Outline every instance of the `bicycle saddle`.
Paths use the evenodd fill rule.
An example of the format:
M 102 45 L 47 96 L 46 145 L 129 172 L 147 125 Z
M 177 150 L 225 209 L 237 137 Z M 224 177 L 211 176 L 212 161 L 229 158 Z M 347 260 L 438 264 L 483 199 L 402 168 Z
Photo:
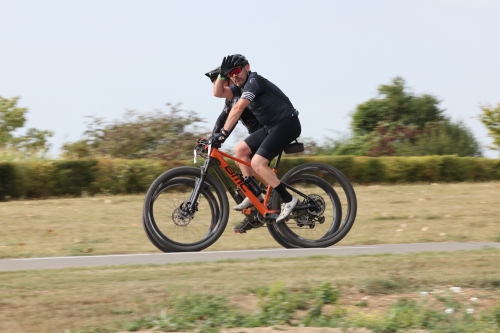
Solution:
M 286 154 L 290 154 L 302 152 L 304 151 L 304 145 L 296 140 L 295 141 L 291 143 L 286 147 L 285 146 L 284 151 Z

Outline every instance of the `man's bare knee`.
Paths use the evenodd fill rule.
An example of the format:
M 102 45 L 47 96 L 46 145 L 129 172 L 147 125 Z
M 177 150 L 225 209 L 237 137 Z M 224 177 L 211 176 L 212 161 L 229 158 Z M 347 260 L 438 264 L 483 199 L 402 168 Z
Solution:
M 235 154 L 237 157 L 250 156 L 251 154 L 251 150 L 248 146 L 243 140 L 242 142 L 238 143 L 235 148 L 234 150 Z
M 257 158 L 253 158 L 251 162 L 251 167 L 256 171 L 254 172 L 260 173 L 263 167 L 267 167 L 267 164 L 265 159 Z

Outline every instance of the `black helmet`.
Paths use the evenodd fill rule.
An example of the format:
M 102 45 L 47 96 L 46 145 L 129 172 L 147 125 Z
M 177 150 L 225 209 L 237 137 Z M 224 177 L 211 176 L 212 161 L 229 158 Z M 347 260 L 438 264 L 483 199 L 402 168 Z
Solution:
M 232 54 L 232 59 L 234 67 L 242 67 L 249 63 L 245 56 L 240 54 L 234 54 L 233 56 Z
M 204 74 L 208 77 L 209 77 L 212 83 L 214 82 L 220 73 L 220 66 Z

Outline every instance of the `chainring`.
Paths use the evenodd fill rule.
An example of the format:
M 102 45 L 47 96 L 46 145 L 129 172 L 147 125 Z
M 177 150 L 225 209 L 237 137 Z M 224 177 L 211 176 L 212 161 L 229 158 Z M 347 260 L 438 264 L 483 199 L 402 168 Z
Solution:
M 267 218 L 266 218 L 259 212 L 257 212 L 257 218 L 259 222 L 260 220 L 260 223 L 264 224 L 268 224 L 276 222 L 275 221 L 275 219 Z

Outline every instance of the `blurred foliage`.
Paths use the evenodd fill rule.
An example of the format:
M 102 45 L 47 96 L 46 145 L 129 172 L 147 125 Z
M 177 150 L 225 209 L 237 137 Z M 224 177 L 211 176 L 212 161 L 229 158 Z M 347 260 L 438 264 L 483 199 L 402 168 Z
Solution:
M 63 145 L 63 158 L 94 158 L 103 157 L 133 159 L 139 159 L 143 158 L 168 160 L 186 158 L 191 155 L 196 139 L 206 134 L 197 125 L 204 121 L 193 111 L 187 111 L 180 109 L 180 105 L 166 104 L 171 107 L 168 113 L 158 110 L 148 113 L 139 113 L 135 111 L 126 111 L 122 119 L 107 122 L 102 118 L 91 116 L 82 140 Z
M 389 85 L 381 85 L 378 89 L 378 96 L 358 105 L 352 116 L 352 134 L 335 140 L 329 137 L 323 145 L 317 145 L 315 153 L 328 155 L 383 156 L 410 156 L 437 155 L 482 156 L 481 148 L 471 131 L 461 122 L 454 123 L 444 115 L 444 111 L 438 107 L 440 102 L 436 97 L 429 95 L 416 95 L 409 91 L 403 78 L 396 76 Z
M 481 149 L 472 132 L 463 122 L 450 123 L 447 119 L 436 124 L 428 124 L 421 133 L 412 140 L 403 140 L 394 144 L 394 155 L 401 156 L 414 156 L 437 155 L 450 155 L 455 154 L 459 156 L 482 156 Z
M 169 164 L 165 164 L 157 160 L 132 160 L 117 159 L 113 160 L 105 159 L 81 159 L 77 160 L 37 161 L 15 162 L 0 162 L 0 201 L 19 198 L 41 198 L 66 196 L 77 197 L 85 193 L 91 195 L 99 193 L 108 194 L 144 193 L 155 179 L 165 170 L 183 164 L 178 162 L 173 162 Z
M 481 106 L 482 112 L 479 118 L 481 121 L 487 128 L 489 132 L 489 136 L 493 138 L 493 145 L 488 147 L 495 150 L 500 150 L 500 102 L 496 107 L 494 107 L 489 105 L 485 105 Z
M 174 167 L 192 164 L 192 160 L 172 160 L 166 161 L 142 159 L 143 160 L 109 159 L 94 159 L 64 160 L 52 161 L 48 160 L 12 162 L 0 162 L 0 201 L 19 198 L 40 198 L 68 196 L 80 196 L 84 194 L 122 194 L 145 193 L 152 182 L 163 172 Z M 281 158 L 278 178 L 295 166 L 311 162 L 328 164 L 340 170 L 351 182 L 361 184 L 388 183 L 487 181 L 500 180 L 500 160 L 471 157 L 445 156 L 383 157 L 378 158 L 349 156 L 302 156 Z
M 382 85 L 378 88 L 379 96 L 357 106 L 357 110 L 353 113 L 351 126 L 356 135 L 362 135 L 371 133 L 376 130 L 380 123 L 388 123 L 403 127 L 410 126 L 421 130 L 429 123 L 444 120 L 443 111 L 438 107 L 439 101 L 433 96 L 425 94 L 420 96 L 408 92 L 404 79 L 400 77 L 397 77 L 392 80 L 392 84 L 386 85 Z
M 17 107 L 17 103 L 20 97 L 14 97 L 10 99 L 0 96 L 0 149 L 12 149 L 26 152 L 45 153 L 50 147 L 48 142 L 48 138 L 54 136 L 51 131 L 30 128 L 24 136 L 13 136 L 15 131 L 23 127 L 26 121 L 25 115 L 29 109 L 25 108 L 21 108 Z
M 0 148 L 0 162 L 6 162 L 27 161 L 32 161 L 47 160 L 48 158 L 46 149 L 20 149 L 17 147 L 9 146 L 5 148 Z
M 456 299 L 452 296 L 448 297 L 454 304 L 453 312 L 448 314 L 441 308 L 435 306 L 425 298 L 416 300 L 406 297 L 400 297 L 390 303 L 387 308 L 373 308 L 369 311 L 355 310 L 344 304 L 331 304 L 326 307 L 317 289 L 309 290 L 289 288 L 278 282 L 268 287 L 262 287 L 259 291 L 259 302 L 254 313 L 236 306 L 228 306 L 228 299 L 217 295 L 194 294 L 170 299 L 159 315 L 137 319 L 127 324 L 127 331 L 138 331 L 144 329 L 149 329 L 172 332 L 176 331 L 220 332 L 224 329 L 235 328 L 230 331 L 244 331 L 238 328 L 268 327 L 280 324 L 302 327 L 326 327 L 339 328 L 339 331 L 346 332 L 358 328 L 365 328 L 371 332 L 382 333 L 422 332 L 443 333 L 495 333 L 500 328 L 499 313 L 500 305 L 494 303 L 477 314 L 468 313 L 466 307 L 470 305 Z M 322 288 L 327 288 L 329 293 L 338 294 L 338 290 L 325 283 L 321 283 Z M 272 327 L 278 330 L 286 330 L 286 328 Z

